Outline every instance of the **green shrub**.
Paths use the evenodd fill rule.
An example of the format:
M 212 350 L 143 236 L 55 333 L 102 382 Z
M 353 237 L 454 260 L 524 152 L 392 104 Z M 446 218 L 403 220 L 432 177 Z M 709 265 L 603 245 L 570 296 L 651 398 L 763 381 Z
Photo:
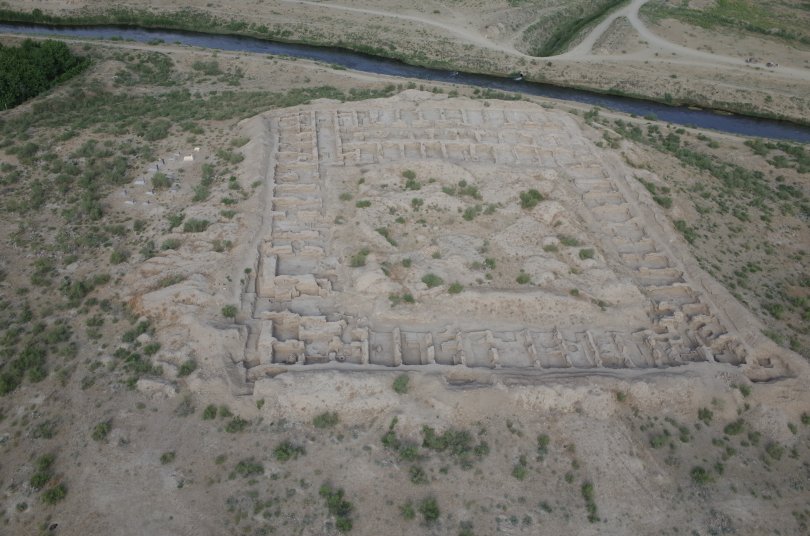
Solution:
M 212 241 L 212 249 L 216 252 L 221 253 L 227 250 L 230 250 L 233 244 L 231 240 L 224 240 L 216 239 Z
M 154 189 L 160 190 L 167 189 L 171 187 L 171 181 L 168 176 L 163 173 L 159 172 L 152 176 L 151 182 Z
M 185 394 L 182 398 L 180 402 L 175 409 L 175 415 L 182 417 L 185 417 L 191 415 L 195 412 L 196 408 L 194 404 L 192 396 L 189 394 Z
M 194 194 L 192 198 L 192 202 L 197 203 L 202 202 L 206 200 L 210 197 L 210 185 L 206 183 L 201 183 L 193 187 Z
M 467 196 L 477 200 L 482 200 L 482 195 L 475 185 L 468 184 L 465 180 L 460 180 L 457 187 L 449 186 L 442 187 L 442 192 L 447 195 L 460 197 Z
M 409 376 L 406 374 L 401 374 L 394 379 L 393 386 L 394 391 L 399 394 L 406 394 L 409 389 Z
M 139 252 L 144 260 L 154 257 L 156 255 L 157 251 L 155 243 L 153 240 L 147 240 L 141 248 Z
M 38 458 L 34 465 L 38 471 L 49 471 L 53 465 L 56 460 L 56 455 L 48 453 L 50 454 L 44 454 Z
M 585 248 L 587 249 L 580 249 L 579 251 L 579 255 L 580 259 L 584 260 L 593 258 L 595 253 L 594 249 L 590 248 Z
M 161 464 L 164 465 L 171 463 L 175 460 L 177 454 L 173 451 L 168 451 L 170 452 L 166 452 L 161 455 L 160 460 Z
M 300 456 L 305 454 L 305 450 L 303 446 L 296 445 L 289 441 L 284 441 L 273 450 L 274 457 L 279 461 L 283 462 L 298 458 Z
M 520 481 L 524 480 L 528 473 L 527 460 L 525 456 L 521 455 L 518 462 L 513 467 L 511 474 L 513 477 Z
M 407 442 L 403 442 L 400 446 L 398 452 L 399 456 L 402 461 L 411 462 L 416 461 L 421 459 L 422 457 L 419 452 L 419 448 L 416 444 Z
M 677 230 L 682 233 L 687 242 L 691 244 L 696 240 L 697 234 L 695 230 L 691 227 L 683 220 L 674 220 L 674 225 Z
M 448 452 L 450 455 L 464 460 L 471 455 L 478 458 L 482 458 L 489 453 L 489 446 L 484 442 L 474 445 L 472 434 L 465 430 L 449 429 L 438 435 L 432 427 L 425 425 L 422 429 L 423 442 L 422 447 L 441 452 Z
M 700 408 L 698 411 L 698 419 L 704 422 L 708 426 L 711 422 L 713 417 L 713 413 L 710 409 L 706 408 Z
M 110 256 L 110 263 L 115 265 L 120 264 L 127 261 L 129 257 L 129 252 L 121 248 L 117 248 L 113 250 Z
M 433 497 L 428 497 L 419 502 L 418 509 L 427 524 L 431 524 L 437 521 L 440 516 L 440 509 L 437 500 Z
M 595 502 L 595 496 L 593 484 L 589 482 L 584 482 L 581 487 L 581 492 L 586 504 L 586 509 L 588 514 L 587 518 L 590 523 L 594 523 L 600 520 L 597 513 L 597 506 Z
M 351 530 L 353 525 L 350 516 L 353 509 L 352 503 L 344 499 L 344 490 L 335 488 L 325 482 L 319 489 L 319 495 L 326 500 L 328 510 L 336 519 L 336 528 L 341 532 L 347 532 Z
M 59 421 L 58 419 L 43 420 L 35 426 L 32 431 L 32 437 L 36 438 L 51 439 L 56 435 Z M 0 421 L 3 421 L 3 415 L 0 411 Z M 45 455 L 49 457 L 53 455 Z
M 112 428 L 111 420 L 107 420 L 97 424 L 93 428 L 91 436 L 93 440 L 100 442 L 106 440 L 107 437 Z
M 703 468 L 699 466 L 694 466 L 690 472 L 690 475 L 693 482 L 699 485 L 705 485 L 711 482 L 712 478 L 708 471 Z
M 745 422 L 742 418 L 728 424 L 724 428 L 724 433 L 728 435 L 736 435 L 742 432 L 745 426 Z
M 216 418 L 217 414 L 217 406 L 213 404 L 209 404 L 204 410 L 202 414 L 202 420 L 212 420 Z
M 260 462 L 255 461 L 255 458 L 251 457 L 238 462 L 234 468 L 234 472 L 235 474 L 244 478 L 250 476 L 264 474 L 265 470 L 263 466 Z
M 189 375 L 197 369 L 197 365 L 196 361 L 192 358 L 190 358 L 182 363 L 178 370 L 178 377 L 184 377 Z
M 181 246 L 182 242 L 180 239 L 175 238 L 171 238 L 163 241 L 161 245 L 161 250 L 176 250 Z
M 353 528 L 353 524 L 350 518 L 344 517 L 337 517 L 335 524 L 336 529 L 340 532 L 348 532 Z
M 179 226 L 183 221 L 185 216 L 182 212 L 180 213 L 168 214 L 167 218 L 169 222 L 169 231 L 170 231 Z
M 227 305 L 222 308 L 221 312 L 224 317 L 229 318 L 235 318 L 238 312 L 237 306 L 233 305 Z
M 656 449 L 660 448 L 666 445 L 669 440 L 669 436 L 665 434 L 654 434 L 650 439 L 650 446 Z
M 766 446 L 765 450 L 769 457 L 775 460 L 780 460 L 784 453 L 784 447 L 778 443 L 772 442 Z
M 72 335 L 72 331 L 69 326 L 65 324 L 59 319 L 56 324 L 47 330 L 43 335 L 44 340 L 49 344 L 54 345 L 59 343 L 68 341 Z
M 38 490 L 47 484 L 51 479 L 53 475 L 50 471 L 36 471 L 31 477 L 29 481 L 30 484 L 33 489 Z
M 538 191 L 534 189 L 530 189 L 530 190 L 522 192 L 519 195 L 521 206 L 524 209 L 530 209 L 535 207 L 538 203 L 544 199 L 543 195 Z
M 467 207 L 462 214 L 462 218 L 466 221 L 472 221 L 476 217 L 482 213 L 483 209 L 481 205 L 476 205 L 471 207 Z
M 537 436 L 537 451 L 538 455 L 541 459 L 544 458 L 548 451 L 548 447 L 550 443 L 550 437 L 546 434 L 542 433 Z
M 458 282 L 453 282 L 448 288 L 448 293 L 453 294 L 457 294 L 463 291 L 464 289 L 463 285 Z
M 429 481 L 427 474 L 423 468 L 415 465 L 410 467 L 409 472 L 409 478 L 412 484 L 423 485 L 428 483 Z
M 401 445 L 401 442 L 397 436 L 396 432 L 391 428 L 382 436 L 381 442 L 385 448 L 394 451 L 398 451 Z
M 371 201 L 369 200 L 358 200 L 355 205 L 358 208 L 367 208 L 371 206 Z
M 408 178 L 405 183 L 404 187 L 406 190 L 410 190 L 413 191 L 421 189 L 421 183 L 413 178 Z
M 339 421 L 339 417 L 337 412 L 325 412 L 318 415 L 313 419 L 313 425 L 319 429 L 323 429 L 335 426 Z
M 220 148 L 216 152 L 216 156 L 226 163 L 234 164 L 238 164 L 244 160 L 244 155 L 240 153 L 235 152 L 229 149 Z
M 241 432 L 249 425 L 249 421 L 245 420 L 238 416 L 236 416 L 229 421 L 224 430 L 229 433 L 237 433 Z
M 387 240 L 389 244 L 395 247 L 398 245 L 396 241 L 390 236 L 390 231 L 386 228 L 380 227 L 382 228 L 378 228 L 375 230 Z
M 422 282 L 429 288 L 433 288 L 443 284 L 444 282 L 442 278 L 432 273 L 429 273 L 422 277 Z
M 222 72 L 216 59 L 209 60 L 211 61 L 196 60 L 192 65 L 192 69 L 201 73 L 208 76 L 216 76 L 222 74 Z
M 365 266 L 367 257 L 371 252 L 366 248 L 364 248 L 350 258 L 350 267 L 360 267 Z
M 207 220 L 189 219 L 184 223 L 183 230 L 186 233 L 194 233 L 203 232 L 207 229 L 210 224 Z
M 67 488 L 64 483 L 60 483 L 46 490 L 42 495 L 42 501 L 47 504 L 52 505 L 62 500 L 66 497 L 67 493 Z
M 51 479 L 53 477 L 52 466 L 55 460 L 55 455 L 51 454 L 45 454 L 38 458 L 35 463 L 36 472 L 31 476 L 30 483 L 31 487 L 38 490 L 45 486 Z
M 414 507 L 412 502 L 409 501 L 400 507 L 400 513 L 404 519 L 409 520 L 413 520 L 416 515 L 416 511 Z
M 516 282 L 519 284 L 528 284 L 531 280 L 529 274 L 521 272 L 516 278 Z
M 233 147 L 237 148 L 241 147 L 245 145 L 250 141 L 250 137 L 236 137 L 231 140 L 230 145 Z

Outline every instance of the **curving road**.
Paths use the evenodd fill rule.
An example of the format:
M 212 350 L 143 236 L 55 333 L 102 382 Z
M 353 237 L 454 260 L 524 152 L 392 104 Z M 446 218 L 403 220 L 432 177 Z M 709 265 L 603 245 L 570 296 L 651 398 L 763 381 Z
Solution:
M 559 59 L 589 61 L 605 61 L 607 57 L 594 55 L 592 49 L 595 44 L 617 18 L 626 17 L 640 37 L 649 45 L 668 55 L 678 54 L 678 63 L 723 65 L 752 68 L 743 58 L 727 56 L 694 49 L 673 43 L 653 33 L 641 20 L 639 16 L 639 9 L 650 0 L 632 0 L 631 3 L 612 13 L 595 27 L 575 48 L 555 57 Z M 780 67 L 769 71 L 804 80 L 810 80 L 810 71 L 806 70 L 787 67 Z M 610 57 L 610 60 L 637 60 L 641 58 L 649 59 L 652 51 L 646 51 Z
M 634 9 L 637 17 L 639 8 L 649 0 L 634 0 L 629 4 L 611 13 L 596 26 L 591 31 L 577 46 L 566 52 L 555 57 L 562 59 L 583 59 L 593 56 L 592 49 L 597 41 L 608 29 L 615 20 L 621 17 L 629 17 L 628 13 Z
M 689 65 L 721 65 L 746 68 L 752 68 L 741 58 L 722 55 L 694 49 L 673 43 L 653 33 L 640 19 L 638 10 L 650 0 L 631 0 L 631 2 L 611 13 L 596 25 L 577 46 L 566 52 L 552 57 L 557 59 L 587 62 L 657 60 Z M 285 3 L 296 4 L 413 22 L 421 25 L 432 26 L 482 48 L 497 51 L 518 57 L 533 58 L 516 49 L 511 42 L 507 44 L 497 43 L 475 31 L 456 25 L 440 22 L 427 17 L 401 14 L 366 8 L 352 7 L 331 3 L 316 2 L 311 0 L 279 0 Z M 634 53 L 611 56 L 595 55 L 592 50 L 595 44 L 610 27 L 613 22 L 620 17 L 626 17 L 639 36 L 649 45 L 648 49 Z M 764 73 L 770 72 L 803 80 L 810 80 L 810 70 L 786 67 L 759 72 Z M 666 60 L 660 57 L 662 53 L 667 56 Z M 654 55 L 655 51 L 660 55 L 657 59 Z

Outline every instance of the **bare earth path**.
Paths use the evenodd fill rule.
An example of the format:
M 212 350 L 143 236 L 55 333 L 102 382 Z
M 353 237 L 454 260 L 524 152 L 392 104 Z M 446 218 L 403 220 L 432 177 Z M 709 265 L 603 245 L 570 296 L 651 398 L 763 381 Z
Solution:
M 321 8 L 325 8 L 352 12 L 401 20 L 405 20 L 436 27 L 451 33 L 464 40 L 475 44 L 483 48 L 495 50 L 510 54 L 524 56 L 524 54 L 512 47 L 508 47 L 500 45 L 488 39 L 475 31 L 471 31 L 459 26 L 446 24 L 423 17 L 401 14 L 370 9 L 351 7 L 304 0 L 279 0 L 285 3 L 307 5 Z
M 574 48 L 555 57 L 559 59 L 580 61 L 584 62 L 605 61 L 605 56 L 593 54 L 592 50 L 594 45 L 618 18 L 625 16 L 641 38 L 649 46 L 642 51 L 610 58 L 625 61 L 649 60 L 655 57 L 655 52 L 679 56 L 677 63 L 687 65 L 725 65 L 737 67 L 749 67 L 743 59 L 698 50 L 673 43 L 653 33 L 640 19 L 638 10 L 650 0 L 632 0 L 629 4 L 610 14 L 603 20 Z M 353 7 L 302 0 L 279 0 L 285 3 L 303 5 L 396 19 L 435 27 L 480 47 L 522 57 L 529 57 L 515 48 L 512 42 L 506 45 L 497 43 L 476 31 L 465 28 L 460 25 L 443 23 L 428 17 L 409 15 L 373 9 Z M 786 67 L 781 67 L 775 72 L 804 80 L 810 80 L 810 74 L 805 70 Z
M 686 58 L 679 61 L 690 65 L 703 64 L 716 65 L 720 64 L 733 66 L 748 67 L 744 59 L 711 53 L 686 47 L 670 42 L 652 32 L 639 18 L 639 9 L 650 0 L 633 0 L 630 4 L 611 14 L 593 29 L 581 43 L 571 50 L 556 57 L 562 59 L 585 61 L 604 61 L 606 57 L 594 55 L 592 49 L 594 45 L 616 19 L 620 17 L 626 17 L 641 38 L 651 47 L 659 49 L 659 53 L 676 54 Z M 786 67 L 780 67 L 777 71 L 781 74 L 806 80 L 810 80 L 810 74 L 805 70 Z M 651 56 L 652 49 L 648 49 L 631 54 L 616 57 L 610 59 L 635 60 Z

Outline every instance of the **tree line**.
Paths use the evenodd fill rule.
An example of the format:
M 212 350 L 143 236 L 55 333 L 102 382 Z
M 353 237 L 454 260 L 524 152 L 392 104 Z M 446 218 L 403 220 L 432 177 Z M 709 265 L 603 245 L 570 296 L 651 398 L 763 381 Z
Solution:
M 0 110 L 9 109 L 73 76 L 85 68 L 89 63 L 88 59 L 74 55 L 64 42 L 49 40 L 41 41 L 25 40 L 18 46 L 11 47 L 0 45 Z

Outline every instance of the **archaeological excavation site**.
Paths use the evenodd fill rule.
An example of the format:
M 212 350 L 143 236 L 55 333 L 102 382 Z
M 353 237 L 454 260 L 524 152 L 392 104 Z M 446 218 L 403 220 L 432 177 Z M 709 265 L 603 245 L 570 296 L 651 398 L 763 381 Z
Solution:
M 410 91 L 396 97 L 355 103 L 328 102 L 264 113 L 240 125 L 249 138 L 243 167 L 260 185 L 252 226 L 236 237 L 245 273 L 232 279 L 229 290 L 239 295 L 234 324 L 222 329 L 229 341 L 220 358 L 234 393 L 250 393 L 253 385 L 288 371 L 450 370 L 456 367 L 543 380 L 545 373 L 648 373 L 700 363 L 736 366 L 755 382 L 792 375 L 791 356 L 762 335 L 758 321 L 698 266 L 667 220 L 658 215 L 653 200 L 618 154 L 597 147 L 569 115 L 533 104 L 461 99 Z M 176 298 L 168 288 L 158 293 L 169 302 Z
M 808 373 L 805 359 L 771 340 L 761 321 L 699 264 L 679 227 L 662 208 L 658 190 L 648 185 L 670 182 L 642 161 L 636 149 L 614 150 L 591 124 L 570 113 L 527 101 L 476 99 L 408 89 L 391 97 L 351 102 L 328 100 L 264 112 L 233 126 L 244 156 L 227 183 L 252 191 L 237 218 L 208 226 L 205 239 L 231 246 L 227 255 L 213 253 L 196 239 L 178 252 L 148 259 L 128 279 L 134 309 L 158 324 L 161 349 L 154 361 L 184 382 L 142 377 L 136 387 L 150 397 L 208 402 L 203 418 L 216 419 L 222 403 L 240 413 L 225 428 L 244 425 L 296 439 L 277 448 L 316 450 L 327 458 L 298 472 L 305 479 L 337 481 L 353 492 L 366 521 L 351 517 L 368 534 L 390 524 L 407 534 L 414 515 L 429 534 L 453 534 L 473 526 L 493 534 L 508 526 L 526 535 L 541 523 L 554 533 L 653 533 L 659 526 L 729 527 L 732 519 L 717 509 L 733 498 L 698 506 L 707 487 L 755 468 L 767 493 L 775 492 L 773 465 L 781 447 L 803 441 L 792 420 L 807 422 L 802 384 Z M 688 523 L 677 513 L 663 513 L 657 501 L 674 494 L 702 514 Z M 339 421 L 353 437 L 347 451 L 340 432 L 323 441 L 305 431 Z M 186 221 L 215 220 L 217 208 L 204 204 L 186 209 Z M 802 466 L 784 507 L 797 508 L 805 489 Z M 641 497 L 633 484 L 649 478 L 659 474 L 652 493 Z M 489 516 L 489 500 L 524 514 Z M 431 507 L 441 503 L 451 510 L 444 522 L 433 522 Z M 755 535 L 766 526 L 753 512 L 744 517 Z M 541 497 L 559 495 L 554 503 L 522 498 L 527 491 Z M 729 422 L 712 438 L 712 418 Z M 400 496 L 400 476 L 417 485 Z M 657 510 L 666 521 L 649 521 L 648 512 Z M 453 458 L 462 469 L 459 475 L 445 465 Z M 182 371 L 188 362 L 197 367 L 186 377 Z M 752 407 L 752 385 L 761 401 Z M 195 160 L 210 159 L 204 147 Z M 377 474 L 393 479 L 382 485 Z

